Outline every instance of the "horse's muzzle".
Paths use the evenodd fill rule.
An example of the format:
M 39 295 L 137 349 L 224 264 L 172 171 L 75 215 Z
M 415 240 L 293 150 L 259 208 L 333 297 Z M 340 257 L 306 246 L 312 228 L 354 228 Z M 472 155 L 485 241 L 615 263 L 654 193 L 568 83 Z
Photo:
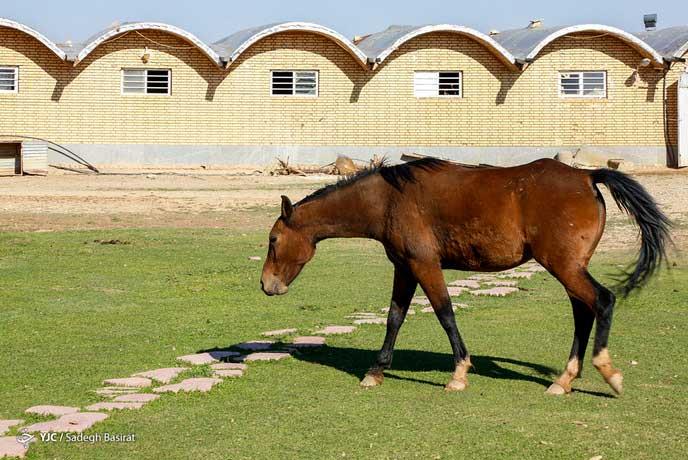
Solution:
M 261 279 L 261 288 L 265 294 L 269 296 L 282 295 L 287 294 L 289 287 L 273 275 L 264 276 Z

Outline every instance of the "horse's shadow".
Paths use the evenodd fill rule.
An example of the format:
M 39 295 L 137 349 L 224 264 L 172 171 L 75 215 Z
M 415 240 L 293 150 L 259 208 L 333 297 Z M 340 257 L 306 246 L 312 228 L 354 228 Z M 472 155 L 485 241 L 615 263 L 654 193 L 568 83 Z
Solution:
M 471 360 L 473 366 L 470 372 L 484 377 L 496 379 L 532 382 L 548 388 L 557 374 L 556 370 L 547 366 L 513 359 L 490 356 L 472 355 Z M 297 350 L 293 354 L 294 358 L 306 362 L 330 367 L 354 376 L 359 380 L 363 378 L 369 367 L 375 360 L 377 352 L 372 350 L 342 347 L 325 346 L 318 348 Z M 394 358 L 392 369 L 384 372 L 387 379 L 395 379 L 441 387 L 443 384 L 433 380 L 428 380 L 418 377 L 401 376 L 396 372 L 413 372 L 418 373 L 438 371 L 450 374 L 454 370 L 451 366 L 451 357 L 447 354 L 425 351 L 399 349 L 394 352 Z M 613 397 L 605 393 L 573 389 L 576 392 L 603 397 Z M 505 364 L 530 370 L 530 372 L 523 372 L 502 366 Z M 201 351 L 213 353 L 219 349 Z M 234 349 L 230 346 L 223 350 Z

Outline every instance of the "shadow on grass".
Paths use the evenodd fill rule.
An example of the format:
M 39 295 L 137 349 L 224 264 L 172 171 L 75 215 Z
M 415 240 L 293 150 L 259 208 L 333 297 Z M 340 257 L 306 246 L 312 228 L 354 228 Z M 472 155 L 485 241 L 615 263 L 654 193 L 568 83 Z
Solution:
M 507 380 L 524 381 L 536 383 L 547 389 L 558 374 L 556 370 L 547 366 L 508 358 L 490 356 L 472 355 L 471 359 L 473 366 L 471 373 L 490 378 Z M 317 348 L 298 350 L 292 353 L 295 359 L 302 361 L 330 367 L 362 379 L 369 368 L 374 362 L 377 355 L 376 351 L 363 349 L 326 346 Z M 443 383 L 419 378 L 396 375 L 394 371 L 411 372 L 429 372 L 438 371 L 450 374 L 454 371 L 449 354 L 424 351 L 399 349 L 395 350 L 393 364 L 390 370 L 385 371 L 385 378 L 394 379 L 443 387 Z M 613 397 L 605 393 L 574 389 L 575 392 L 601 397 Z M 503 366 L 519 367 L 529 370 L 525 373 Z M 233 345 L 224 349 L 202 350 L 208 352 L 235 349 Z M 276 343 L 274 348 L 280 348 L 289 344 Z

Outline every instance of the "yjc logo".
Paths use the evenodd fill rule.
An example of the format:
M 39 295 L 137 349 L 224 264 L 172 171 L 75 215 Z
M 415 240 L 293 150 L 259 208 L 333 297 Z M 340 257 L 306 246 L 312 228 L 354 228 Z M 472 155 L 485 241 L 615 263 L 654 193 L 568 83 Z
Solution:
M 23 429 L 22 431 L 21 429 L 21 434 L 16 437 L 17 442 L 21 444 L 26 449 L 28 449 L 30 443 L 34 441 L 36 437 L 32 435 Z

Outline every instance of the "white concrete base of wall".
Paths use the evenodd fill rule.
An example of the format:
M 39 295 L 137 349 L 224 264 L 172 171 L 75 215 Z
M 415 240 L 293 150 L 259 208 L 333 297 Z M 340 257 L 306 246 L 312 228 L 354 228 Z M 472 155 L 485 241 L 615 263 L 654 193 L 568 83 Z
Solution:
M 390 146 L 386 147 L 322 146 L 272 146 L 200 145 L 120 144 L 63 144 L 69 149 L 93 165 L 114 165 L 185 166 L 205 165 L 209 166 L 264 165 L 274 163 L 277 158 L 288 159 L 293 164 L 328 164 L 334 161 L 338 155 L 345 155 L 355 159 L 368 160 L 375 155 L 387 157 L 391 163 L 398 163 L 402 154 L 413 153 L 455 160 L 471 164 L 489 164 L 499 166 L 510 166 L 527 163 L 540 158 L 552 158 L 560 151 L 576 152 L 578 146 L 547 147 L 518 146 L 512 147 L 406 147 Z M 621 158 L 639 165 L 667 165 L 667 148 L 663 146 L 590 146 L 601 153 L 616 158 Z M 49 153 L 49 164 L 62 164 L 73 162 L 52 149 Z

